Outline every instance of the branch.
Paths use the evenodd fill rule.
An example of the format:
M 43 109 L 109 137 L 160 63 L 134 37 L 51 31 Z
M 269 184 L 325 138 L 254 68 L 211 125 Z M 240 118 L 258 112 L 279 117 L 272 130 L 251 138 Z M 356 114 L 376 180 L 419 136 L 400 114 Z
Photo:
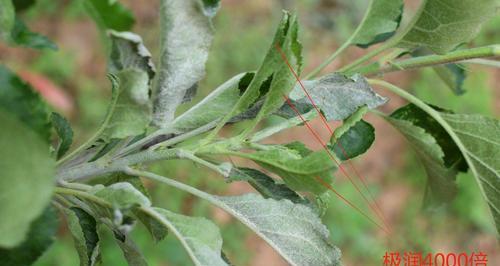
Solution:
M 58 171 L 56 176 L 58 180 L 71 181 L 80 180 L 78 181 L 86 180 L 93 177 L 110 173 L 122 171 L 125 167 L 144 162 L 150 162 L 165 159 L 171 159 L 178 158 L 178 149 L 165 149 L 167 150 L 151 151 L 147 150 L 117 159 L 111 162 L 99 160 L 92 162 L 83 164 L 67 169 L 61 169 Z
M 416 57 L 408 59 L 395 61 L 387 65 L 381 66 L 378 64 L 373 64 L 359 70 L 358 72 L 366 76 L 378 75 L 391 72 L 425 67 L 444 64 L 478 58 L 493 57 L 500 56 L 500 45 L 490 45 L 492 46 L 487 46 L 468 49 L 454 51 L 444 55 L 432 55 Z

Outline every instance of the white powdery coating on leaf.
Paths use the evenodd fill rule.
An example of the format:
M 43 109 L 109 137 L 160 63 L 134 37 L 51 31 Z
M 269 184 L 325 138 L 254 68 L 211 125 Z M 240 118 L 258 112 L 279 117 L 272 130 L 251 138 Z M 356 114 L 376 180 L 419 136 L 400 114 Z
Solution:
M 292 265 L 309 265 L 313 266 L 332 265 L 340 265 L 340 250 L 329 242 L 329 232 L 326 227 L 322 224 L 318 216 L 308 207 L 301 204 L 295 204 L 288 200 L 282 200 L 266 199 L 256 194 L 248 194 L 241 196 L 216 197 L 222 204 L 222 208 L 229 212 L 254 231 L 265 240 Z
M 163 0 L 161 7 L 161 21 L 162 25 L 161 40 L 161 52 L 160 67 L 155 86 L 154 124 L 163 127 L 173 120 L 177 106 L 182 103 L 186 92 L 196 84 L 205 74 L 205 63 L 208 57 L 209 48 L 213 38 L 213 31 L 210 19 L 203 12 L 203 8 L 197 0 L 187 0 L 183 1 L 173 0 Z
M 368 108 L 373 109 L 388 102 L 388 98 L 381 96 L 374 92 L 366 80 L 361 75 L 357 74 L 349 78 L 339 72 L 324 76 L 318 80 L 303 82 L 306 90 L 313 100 L 316 105 L 321 109 L 328 121 L 333 120 L 341 120 L 348 117 L 365 104 Z M 300 103 L 310 103 L 309 99 L 301 87 L 297 85 L 290 94 L 289 98 Z
M 118 58 L 111 58 L 110 66 L 112 71 L 115 72 L 128 68 L 137 68 L 147 72 L 150 79 L 152 79 L 156 71 L 154 64 L 152 60 L 152 56 L 148 49 L 144 46 L 142 38 L 137 34 L 130 32 L 119 32 L 110 30 L 108 33 L 113 41 L 113 45 L 115 45 L 113 53 Z

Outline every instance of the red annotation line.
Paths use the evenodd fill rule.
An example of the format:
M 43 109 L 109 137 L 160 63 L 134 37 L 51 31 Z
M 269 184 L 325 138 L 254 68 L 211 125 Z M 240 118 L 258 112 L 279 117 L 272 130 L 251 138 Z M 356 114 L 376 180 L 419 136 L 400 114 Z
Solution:
M 347 204 L 351 207 L 357 211 L 374 224 L 382 230 L 388 234 L 390 232 L 376 222 L 371 218 L 355 205 L 353 204 L 349 201 L 333 188 L 333 187 L 318 176 L 315 176 L 316 180 L 324 186 L 333 192 L 341 199 Z
M 376 207 L 372 206 L 369 201 L 359 189 L 358 187 L 350 177 L 344 170 L 342 166 L 336 161 L 330 153 L 328 148 L 324 145 L 319 137 L 313 132 L 312 128 L 310 128 L 311 132 L 313 133 L 330 155 L 335 162 L 339 165 L 339 167 L 344 174 L 351 182 L 362 196 L 372 210 L 381 220 L 389 230 L 389 227 L 383 214 L 380 207 L 368 188 L 365 180 L 359 173 L 354 166 L 352 162 L 346 153 L 343 147 L 340 142 L 338 142 L 334 133 L 312 98 L 305 88 L 297 74 L 292 67 L 289 62 L 284 53 L 278 44 L 276 44 L 276 48 L 280 53 L 282 58 L 294 76 L 304 92 L 313 106 L 324 124 L 347 159 L 352 169 L 363 184 L 365 189 L 370 196 Z M 287 97 L 287 102 L 290 106 L 291 103 Z M 301 115 L 300 114 L 297 110 L 297 114 Z
M 359 188 L 347 174 L 339 163 L 331 153 L 326 145 L 312 128 L 308 122 L 303 117 L 290 100 L 285 94 L 283 96 L 287 103 L 294 111 L 298 115 L 302 122 L 306 125 L 309 130 L 323 147 L 332 160 L 333 160 L 355 187 L 360 194 L 362 195 L 365 200 L 367 200 L 361 192 Z M 380 225 L 363 212 L 357 207 L 346 199 L 346 198 L 341 195 L 335 190 L 334 190 L 332 186 L 328 184 L 323 180 L 317 177 L 316 178 L 318 181 L 321 180 L 320 183 L 328 189 L 332 191 L 343 200 L 350 206 L 354 208 L 357 211 L 364 216 L 370 221 L 387 233 L 389 234 L 389 231 Z

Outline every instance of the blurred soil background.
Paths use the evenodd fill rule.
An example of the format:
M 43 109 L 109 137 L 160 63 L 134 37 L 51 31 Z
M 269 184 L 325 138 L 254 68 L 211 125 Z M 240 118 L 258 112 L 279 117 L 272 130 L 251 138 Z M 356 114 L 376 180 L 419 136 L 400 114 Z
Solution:
M 458 253 L 483 252 L 488 254 L 489 265 L 500 265 L 500 254 L 495 230 L 472 174 L 460 174 L 457 181 L 459 189 L 457 198 L 451 204 L 435 209 L 424 209 L 422 203 L 426 182 L 425 174 L 414 153 L 400 134 L 375 115 L 368 114 L 367 120 L 376 127 L 376 139 L 370 151 L 352 162 L 367 182 L 388 220 L 393 233 L 388 235 L 379 230 L 363 217 L 333 195 L 324 200 L 328 207 L 322 219 L 330 230 L 332 241 L 342 250 L 344 265 L 381 265 L 384 252 L 451 252 Z M 110 93 L 110 84 L 106 77 L 106 53 L 100 36 L 94 24 L 85 13 L 80 1 L 60 0 L 38 0 L 36 5 L 23 15 L 32 30 L 45 34 L 57 43 L 59 51 L 40 51 L 0 46 L 0 60 L 37 88 L 52 106 L 71 120 L 76 136 L 75 145 L 81 144 L 98 126 L 105 112 Z M 317 66 L 346 39 L 360 20 L 367 5 L 368 0 L 324 0 L 282 1 L 255 0 L 251 1 L 222 0 L 222 6 L 214 21 L 216 34 L 207 65 L 207 77 L 201 82 L 195 103 L 217 86 L 237 73 L 257 69 L 269 46 L 282 9 L 298 11 L 301 24 L 301 40 L 304 46 L 305 73 Z M 386 79 L 408 90 L 427 101 L 458 112 L 475 113 L 498 117 L 500 113 L 500 71 L 473 65 L 467 69 L 467 78 L 464 86 L 467 92 L 461 97 L 457 96 L 430 70 L 388 74 Z M 264 266 L 287 265 L 270 247 L 227 214 L 192 196 L 171 188 L 147 183 L 156 205 L 189 215 L 205 216 L 215 221 L 221 228 L 224 240 L 223 248 L 234 265 Z M 226 184 L 222 177 L 187 162 L 171 161 L 154 165 L 154 171 L 216 194 L 231 195 L 254 191 L 249 185 L 241 182 Z M 191 265 L 188 256 L 172 236 L 155 245 L 144 228 L 138 226 L 132 234 L 152 266 L 172 266 Z M 153 55 L 158 55 L 158 0 L 122 0 L 121 2 L 132 10 L 136 18 L 134 32 L 140 34 Z M 61 227 L 60 238 L 50 250 L 37 262 L 36 266 L 63 265 L 78 265 L 78 258 L 67 230 Z M 313 149 L 321 148 L 304 126 L 274 135 L 266 143 L 278 143 L 300 140 Z M 474 46 L 500 43 L 500 18 L 496 17 L 485 26 L 480 36 L 474 39 Z M 104 265 L 126 265 L 117 247 L 109 236 L 102 243 Z M 357 205 L 366 206 L 349 181 L 338 172 L 334 187 Z M 330 72 L 363 53 L 362 49 L 351 47 L 344 56 L 329 66 L 323 73 Z M 390 112 L 405 102 L 380 90 L 382 95 L 391 97 L 390 102 L 381 109 L 385 112 Z M 315 120 L 313 126 L 325 140 L 329 138 L 327 129 Z M 406 1 L 411 10 L 418 1 Z M 233 127 L 222 134 L 238 131 L 238 127 Z M 248 163 L 234 159 L 237 164 Z M 352 174 L 348 164 L 344 166 Z M 265 123 L 274 123 L 272 118 Z

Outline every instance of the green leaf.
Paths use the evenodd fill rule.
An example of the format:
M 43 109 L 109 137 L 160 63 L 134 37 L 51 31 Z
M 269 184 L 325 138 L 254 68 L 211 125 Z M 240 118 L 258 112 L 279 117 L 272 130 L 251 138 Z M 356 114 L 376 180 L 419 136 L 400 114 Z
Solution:
M 16 12 L 19 12 L 29 8 L 33 5 L 35 4 L 35 0 L 15 0 L 13 2 Z
M 285 101 L 283 96 L 288 94 L 293 88 L 297 81 L 295 76 L 290 68 L 291 67 L 296 74 L 300 75 L 302 64 L 302 46 L 298 39 L 298 23 L 296 15 L 290 15 L 288 21 L 287 29 L 284 30 L 285 34 L 283 41 L 275 43 L 276 47 L 271 47 L 275 49 L 276 58 L 273 59 L 281 61 L 274 62 L 274 66 L 263 65 L 258 71 L 254 79 L 263 74 L 261 71 L 266 68 L 273 67 L 272 72 L 267 76 L 271 75 L 272 80 L 262 106 L 255 120 L 254 125 L 261 120 L 279 109 Z M 253 82 L 250 85 L 250 90 Z
M 307 154 L 301 154 L 301 151 L 290 147 L 275 145 L 268 145 L 266 149 L 252 153 L 234 152 L 231 154 L 252 160 L 268 170 L 277 174 L 281 177 L 290 188 L 296 191 L 308 191 L 316 194 L 320 194 L 324 192 L 328 189 L 316 180 L 318 177 L 327 183 L 331 183 L 333 179 L 332 173 L 336 169 L 336 165 L 325 150 L 314 152 L 310 152 Z
M 69 149 L 72 143 L 73 139 L 73 132 L 69 123 L 64 117 L 54 111 L 51 115 L 51 120 L 53 127 L 54 127 L 59 138 L 59 143 L 57 149 L 57 159 L 61 158 Z
M 455 197 L 457 189 L 455 181 L 458 171 L 467 171 L 467 166 L 460 150 L 448 133 L 435 119 L 413 104 L 409 104 L 393 112 L 390 117 L 385 118 L 394 126 L 406 137 L 416 152 L 417 156 L 423 165 L 429 179 L 424 200 L 425 205 L 435 205 L 443 202 L 448 203 Z M 434 109 L 445 111 L 436 107 Z
M 428 106 L 424 103 L 395 89 L 393 90 L 403 95 L 415 103 L 402 108 L 391 115 L 392 118 L 408 120 L 414 124 L 425 129 L 436 141 L 442 149 L 444 153 L 444 165 L 449 168 L 453 166 L 462 171 L 469 167 L 476 178 L 483 195 L 489 206 L 497 228 L 500 233 L 500 144 L 497 139 L 500 134 L 500 123 L 497 119 L 489 118 L 479 115 L 452 114 L 436 107 L 432 108 Z M 468 165 L 463 165 L 462 156 Z M 434 148 L 434 154 L 438 151 Z M 451 138 L 451 145 L 449 140 Z
M 375 138 L 375 131 L 372 125 L 365 121 L 355 115 L 353 115 L 347 119 L 342 126 L 336 129 L 334 133 L 335 139 L 332 135 L 331 142 L 332 143 L 329 147 L 340 160 L 347 160 L 356 157 L 366 152 L 372 144 Z
M 126 69 L 117 73 L 119 81 L 116 103 L 108 123 L 102 137 L 107 139 L 118 138 L 123 138 L 138 135 L 144 132 L 151 120 L 151 107 L 149 99 L 149 81 L 148 74 L 142 70 L 134 69 Z
M 219 265 L 229 265 L 221 258 L 222 238 L 218 227 L 210 221 L 204 218 L 198 217 L 190 217 L 174 213 L 164 209 L 156 208 L 146 209 L 145 212 L 162 224 L 176 236 L 188 253 L 194 264 L 199 266 L 206 265 L 216 266 Z
M 294 191 L 289 188 L 284 184 L 281 183 L 258 170 L 250 168 L 233 168 L 230 173 L 230 175 L 227 180 L 228 182 L 239 181 L 246 181 L 260 193 L 263 197 L 277 199 L 275 200 L 287 199 L 295 203 L 307 203 L 308 201 Z
M 109 31 L 112 46 L 110 56 L 110 72 L 116 74 L 122 70 L 129 69 L 136 69 L 145 71 L 148 75 L 150 82 L 155 75 L 155 67 L 151 58 L 151 54 L 148 49 L 144 45 L 142 39 L 140 36 L 131 32 L 125 32 Z
M 215 13 L 218 2 L 211 1 L 189 0 L 182 1 L 170 0 L 162 0 L 160 8 L 160 67 L 154 89 L 155 100 L 154 111 L 154 121 L 156 125 L 163 127 L 172 122 L 174 117 L 176 108 L 183 102 L 187 101 L 186 95 L 193 87 L 197 86 L 197 82 L 205 76 L 205 63 L 208 57 L 208 53 L 213 37 L 213 28 L 211 22 L 211 18 Z
M 95 0 L 84 0 L 85 6 L 91 17 L 95 20 L 97 25 L 102 29 L 112 29 L 118 31 L 125 31 L 130 30 L 135 22 L 132 12 L 117 1 Z
M 461 95 L 466 92 L 463 87 L 466 76 L 465 66 L 460 64 L 445 64 L 447 65 L 436 66 L 432 68 L 445 84 L 457 95 Z
M 51 131 L 51 125 L 49 119 L 48 107 L 38 94 L 32 88 L 32 87 L 23 81 L 16 75 L 5 67 L 0 65 L 0 87 L 0 106 L 5 110 L 9 112 L 15 116 L 31 129 L 39 135 L 42 139 L 48 143 L 50 141 Z
M 428 177 L 428 181 L 424 203 L 428 206 L 444 202 L 447 203 L 451 201 L 455 197 L 457 190 L 455 181 L 458 170 L 454 167 L 445 167 L 443 158 L 445 154 L 437 142 L 435 138 L 424 129 L 407 120 L 395 118 L 391 116 L 386 118 L 390 123 L 404 135 L 414 149 L 418 158 L 422 164 Z
M 135 211 L 134 212 L 135 215 L 141 223 L 145 226 L 156 243 L 159 242 L 165 238 L 168 234 L 168 229 L 156 220 L 145 214 L 141 212 Z
M 247 87 L 254 74 L 250 72 L 246 72 L 237 75 L 225 82 L 214 90 L 202 100 L 187 111 L 175 119 L 173 123 L 176 130 L 180 132 L 185 132 L 199 127 L 221 118 L 225 116 L 230 109 L 236 104 L 241 94 Z
M 31 265 L 46 251 L 47 251 L 54 241 L 57 231 L 59 222 L 58 215 L 54 208 L 48 206 L 38 218 L 31 223 L 29 231 L 25 241 L 11 249 L 0 248 L 0 265 Z
M 80 266 L 91 266 L 98 265 L 101 261 L 99 239 L 97 232 L 97 224 L 95 219 L 89 214 L 82 209 L 75 207 L 64 210 L 68 221 L 68 226 L 73 238 L 75 247 L 78 253 L 80 260 Z
M 45 36 L 38 33 L 32 32 L 25 24 L 21 19 L 16 16 L 14 27 L 12 28 L 11 35 L 11 42 L 18 45 L 30 48 L 39 49 L 49 49 L 54 51 L 58 50 L 57 45 Z
M 14 27 L 15 21 L 15 10 L 11 0 L 0 0 L 0 38 L 4 40 L 5 41 L 9 41 L 12 28 Z
M 458 138 L 459 143 L 457 143 L 466 159 L 471 170 L 478 182 L 492 213 L 496 226 L 498 232 L 500 232 L 500 144 L 498 136 L 500 136 L 500 122 L 499 120 L 478 115 L 452 114 L 441 113 L 442 118 L 446 121 Z
M 353 36 L 352 43 L 360 47 L 365 48 L 376 43 L 382 42 L 393 36 L 401 21 L 403 8 L 403 0 L 371 0 L 368 8 L 362 21 Z
M 41 139 L 35 132 L 13 116 L 0 108 L 0 123 L 3 127 L 0 131 L 0 166 L 2 173 L 0 180 L 0 217 L 4 217 L 0 221 L 0 247 L 11 248 L 21 243 L 28 232 L 31 222 L 37 218 L 48 204 L 51 198 L 54 185 L 54 177 L 55 163 L 49 153 L 49 147 L 45 140 Z
M 484 0 L 480 1 L 474 0 L 463 0 L 459 1 L 453 0 L 424 0 L 419 10 L 405 31 L 402 32 L 401 40 L 397 43 L 399 47 L 412 49 L 422 47 L 426 47 L 439 54 L 443 54 L 454 49 L 461 44 L 466 43 L 473 39 L 478 33 L 483 23 L 495 16 L 498 5 L 497 0 Z
M 347 118 L 359 108 L 365 105 L 370 109 L 378 107 L 386 103 L 388 99 L 375 93 L 365 79 L 360 75 L 356 74 L 350 78 L 340 73 L 335 73 L 325 76 L 317 80 L 303 82 L 304 86 L 316 105 L 320 108 L 328 121 L 333 120 L 341 120 Z M 296 86 L 290 94 L 289 98 L 303 104 L 310 103 L 309 99 L 300 86 Z
M 98 185 L 94 186 L 91 192 L 95 195 L 105 200 L 111 204 L 114 208 L 123 209 L 128 209 L 135 206 L 143 206 L 147 207 L 151 206 L 151 202 L 148 197 L 147 197 L 131 184 L 127 182 L 120 182 L 118 183 L 114 183 L 108 186 Z
M 310 265 L 321 266 L 340 265 L 340 251 L 333 245 L 329 242 L 329 233 L 327 229 L 321 222 L 317 214 L 312 211 L 309 207 L 301 204 L 295 204 L 288 200 L 283 200 L 265 199 L 258 195 L 254 194 L 247 194 L 242 196 L 216 197 L 213 203 L 225 210 L 251 229 L 255 232 L 280 254 L 286 261 L 292 265 Z
M 259 99 L 264 99 L 258 115 L 251 127 L 247 128 L 247 133 L 253 128 L 258 121 L 279 108 L 284 101 L 283 97 L 294 86 L 295 78 L 282 57 L 281 52 L 285 54 L 290 64 L 298 74 L 299 73 L 302 60 L 300 54 L 301 46 L 297 39 L 298 27 L 295 17 L 284 11 L 283 15 L 271 45 L 261 65 L 247 88 L 232 109 L 228 110 L 225 116 L 219 123 L 216 129 L 212 132 L 211 137 L 214 137 L 221 128 L 225 124 L 232 118 L 246 111 L 253 106 L 257 104 Z
M 391 114 L 392 118 L 409 121 L 416 126 L 422 128 L 436 140 L 438 145 L 440 146 L 444 153 L 444 163 L 446 167 L 457 166 L 460 171 L 467 171 L 467 166 L 464 157 L 461 153 L 459 148 L 457 145 L 439 122 L 437 121 L 424 111 L 415 105 L 413 104 L 409 104 L 398 109 Z M 435 106 L 431 106 L 436 110 L 445 113 L 445 110 Z

